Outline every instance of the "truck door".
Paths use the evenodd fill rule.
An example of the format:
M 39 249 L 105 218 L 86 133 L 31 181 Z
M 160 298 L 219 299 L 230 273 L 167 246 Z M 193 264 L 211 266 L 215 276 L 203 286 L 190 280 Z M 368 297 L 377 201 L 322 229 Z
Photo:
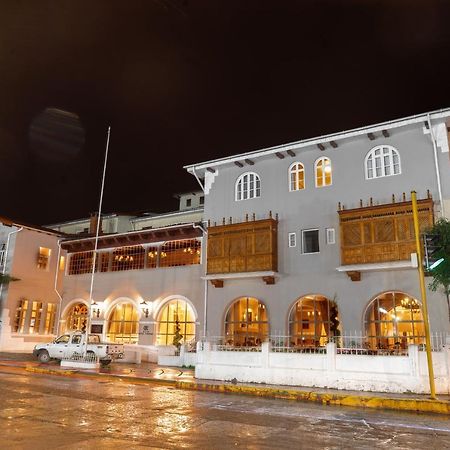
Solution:
M 49 354 L 51 358 L 54 358 L 61 359 L 67 354 L 68 346 L 70 338 L 70 335 L 66 334 L 61 336 L 57 338 L 54 342 L 55 345 L 50 345 L 48 348 Z
M 73 335 L 71 340 L 68 346 L 68 349 L 67 356 L 71 357 L 74 354 L 82 355 L 83 351 L 81 340 L 82 340 L 82 335 L 80 334 L 76 334 L 74 335 Z

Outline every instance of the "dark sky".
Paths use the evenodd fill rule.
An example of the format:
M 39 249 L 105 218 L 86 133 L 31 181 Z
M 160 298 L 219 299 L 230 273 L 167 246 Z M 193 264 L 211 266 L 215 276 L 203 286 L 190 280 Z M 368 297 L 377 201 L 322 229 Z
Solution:
M 296 1 L 208 0 L 72 0 L 0 0 L 0 214 L 40 224 L 86 216 L 97 208 L 107 126 L 111 125 L 110 157 L 105 190 L 104 211 L 166 211 L 178 207 L 171 194 L 198 188 L 194 178 L 183 171 L 183 165 L 450 106 L 450 76 L 447 66 L 450 55 L 450 1 L 300 0 Z M 42 112 L 51 107 L 73 113 L 56 121 Z

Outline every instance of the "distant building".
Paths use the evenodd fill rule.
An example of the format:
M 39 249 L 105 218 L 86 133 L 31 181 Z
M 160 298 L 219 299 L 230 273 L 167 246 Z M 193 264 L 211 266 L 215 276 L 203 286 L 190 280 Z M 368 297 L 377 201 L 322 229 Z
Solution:
M 29 350 L 38 342 L 44 342 L 52 339 L 55 335 L 57 328 L 60 299 L 54 287 L 61 289 L 64 275 L 66 260 L 65 250 L 60 252 L 58 244 L 63 235 L 52 230 L 25 224 L 19 221 L 14 221 L 4 218 L 0 218 L 0 273 L 7 274 L 19 279 L 8 284 L 0 285 L 0 350 L 17 351 L 24 351 Z

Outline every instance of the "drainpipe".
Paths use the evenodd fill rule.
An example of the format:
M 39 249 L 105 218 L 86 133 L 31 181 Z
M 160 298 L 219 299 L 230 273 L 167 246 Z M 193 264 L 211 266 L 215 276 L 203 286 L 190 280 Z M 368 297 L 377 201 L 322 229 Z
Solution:
M 206 340 L 207 330 L 207 310 L 208 288 L 208 280 L 204 279 L 204 317 L 203 332 L 203 336 Z M 205 275 L 206 277 L 207 251 L 206 239 L 208 233 L 206 229 L 203 225 L 193 223 L 193 228 L 201 229 L 203 233 L 203 243 L 205 259 L 204 263 L 205 271 Z
M 56 265 L 55 278 L 54 285 L 54 289 L 60 301 L 58 314 L 57 333 L 58 334 L 59 334 L 61 318 L 62 314 L 62 302 L 63 300 L 61 295 L 57 289 L 57 285 L 59 277 L 59 268 L 61 249 L 61 243 L 62 239 L 58 239 L 58 253 Z M 67 264 L 67 259 L 66 262 Z
M 8 234 L 7 240 L 4 257 L 4 262 L 2 270 L 2 274 L 5 275 L 6 273 L 6 269 L 8 254 L 10 242 L 11 235 L 18 233 L 23 230 L 23 227 L 21 227 L 16 230 L 12 231 Z M 0 283 L 0 329 L 2 325 L 2 315 L 3 307 L 2 309 L 3 302 L 2 297 L 3 287 L 3 283 Z
M 429 125 L 430 133 L 430 138 L 433 144 L 434 156 L 435 167 L 438 189 L 439 201 L 440 203 L 441 217 L 445 217 L 445 210 L 442 193 L 441 180 L 440 175 L 438 158 L 437 151 L 437 146 L 431 122 L 430 114 L 428 112 L 427 116 L 427 120 Z

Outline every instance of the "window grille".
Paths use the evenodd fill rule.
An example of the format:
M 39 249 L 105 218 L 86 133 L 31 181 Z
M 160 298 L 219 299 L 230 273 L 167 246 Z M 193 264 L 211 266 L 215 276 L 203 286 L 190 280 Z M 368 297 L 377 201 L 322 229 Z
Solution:
M 269 324 L 266 306 L 257 299 L 250 297 L 243 297 L 234 302 L 230 307 L 226 314 L 225 325 L 226 345 L 230 345 L 248 347 L 258 346 L 267 339 L 269 330 Z
M 338 335 L 338 327 L 339 323 L 337 306 L 325 297 L 316 295 L 314 296 L 307 296 L 300 299 L 291 310 L 289 317 L 290 340 L 290 344 L 294 346 L 307 347 L 313 348 L 318 347 L 325 346 L 332 336 Z
M 100 260 L 100 272 L 108 272 L 110 268 L 109 269 L 110 260 L 110 256 L 111 256 L 109 252 L 101 252 L 103 253 L 99 253 L 97 258 Z
M 29 332 L 30 334 L 34 334 L 39 333 L 42 314 L 42 302 L 34 301 L 33 300 L 32 305 L 29 327 Z
M 16 313 L 14 322 L 13 331 L 16 333 L 23 333 L 25 328 L 25 323 L 28 307 L 28 300 L 22 299 L 23 300 L 19 300 L 18 306 L 16 310 Z
M 246 200 L 248 199 L 257 198 L 261 196 L 261 186 L 260 177 L 256 173 L 250 172 L 241 175 L 238 179 L 236 183 L 235 193 L 235 197 L 236 201 Z
M 200 264 L 201 244 L 199 240 L 183 240 L 179 241 L 171 241 L 167 242 L 161 247 L 160 256 L 160 267 L 167 267 L 191 265 L 196 264 Z
M 83 252 L 75 253 L 70 256 L 69 269 L 69 275 L 84 274 L 93 272 L 92 271 L 93 257 L 93 251 Z M 95 271 L 97 268 L 98 258 L 96 258 Z
M 44 328 L 44 334 L 53 334 L 54 332 L 54 328 L 56 313 L 56 304 L 52 303 L 48 303 L 47 306 L 45 321 Z
M 88 312 L 88 307 L 83 303 L 76 303 L 70 310 L 67 315 L 66 320 L 66 331 L 74 331 L 78 330 L 85 331 L 87 322 Z
M 374 349 L 395 349 L 397 348 L 406 349 L 408 344 L 423 344 L 425 341 L 425 334 L 423 317 L 420 304 L 417 300 L 402 292 L 387 292 L 378 296 L 371 302 L 366 311 L 365 318 L 365 325 L 368 341 L 369 348 Z
M 304 168 L 303 164 L 299 162 L 295 162 L 290 166 L 289 171 L 289 190 L 294 191 L 301 190 L 305 188 L 304 172 Z
M 113 251 L 112 258 L 111 271 L 121 271 L 137 269 L 143 269 L 144 267 L 145 250 L 142 246 L 138 245 L 139 246 L 131 246 L 118 248 Z
M 174 345 L 174 341 L 176 334 L 180 338 L 179 343 L 184 343 L 196 340 L 195 339 L 195 316 L 191 307 L 186 301 L 179 299 L 174 299 L 165 304 L 158 315 L 157 326 L 157 345 Z
M 332 168 L 330 159 L 326 157 L 323 157 L 318 159 L 315 163 L 315 175 L 316 187 L 321 187 L 330 186 L 332 183 Z
M 118 343 L 125 343 L 136 344 L 138 340 L 139 317 L 136 308 L 130 303 L 119 303 L 114 309 L 108 322 L 108 332 L 107 336 L 108 340 Z
M 394 147 L 386 145 L 374 147 L 368 154 L 365 159 L 365 167 L 366 179 L 370 179 L 379 178 L 387 176 L 397 175 L 401 173 L 400 157 L 398 152 Z

